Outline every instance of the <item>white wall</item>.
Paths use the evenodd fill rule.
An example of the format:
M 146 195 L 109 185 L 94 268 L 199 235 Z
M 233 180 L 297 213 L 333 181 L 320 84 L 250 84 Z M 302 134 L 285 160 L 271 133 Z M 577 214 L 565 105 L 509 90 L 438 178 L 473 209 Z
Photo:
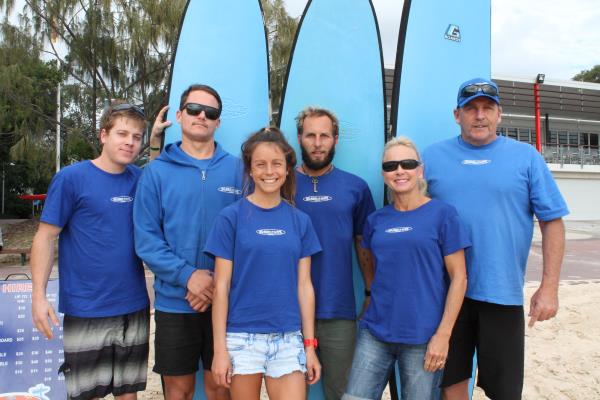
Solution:
M 566 201 L 570 211 L 569 215 L 564 218 L 567 220 L 575 220 L 582 221 L 589 220 L 600 221 L 600 166 L 596 165 L 585 165 L 582 167 L 578 165 L 571 165 L 547 164 L 554 176 L 562 194 Z

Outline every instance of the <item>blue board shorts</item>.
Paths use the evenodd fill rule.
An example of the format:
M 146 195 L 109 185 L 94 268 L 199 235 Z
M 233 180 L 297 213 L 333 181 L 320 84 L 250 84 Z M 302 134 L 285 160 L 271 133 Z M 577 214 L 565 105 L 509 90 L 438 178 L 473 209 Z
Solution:
M 306 358 L 301 331 L 262 334 L 227 332 L 226 337 L 227 349 L 232 363 L 233 375 L 241 375 L 261 373 L 269 377 L 276 378 L 297 371 L 306 373 Z

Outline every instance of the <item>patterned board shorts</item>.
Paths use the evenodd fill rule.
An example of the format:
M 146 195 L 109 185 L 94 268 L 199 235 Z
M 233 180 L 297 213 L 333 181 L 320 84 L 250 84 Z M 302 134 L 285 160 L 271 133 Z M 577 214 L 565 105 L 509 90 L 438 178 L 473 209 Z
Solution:
M 63 332 L 65 361 L 58 372 L 64 372 L 69 400 L 83 400 L 101 398 L 111 393 L 115 396 L 145 390 L 146 386 L 149 344 L 149 308 L 137 312 L 113 317 L 97 318 L 81 318 L 64 315 Z
M 261 373 L 273 378 L 277 378 L 296 371 L 306 372 L 306 355 L 304 349 L 302 334 L 299 330 L 294 332 L 262 334 L 229 332 L 226 335 L 227 348 L 233 367 L 233 375 L 240 374 L 240 375 Z

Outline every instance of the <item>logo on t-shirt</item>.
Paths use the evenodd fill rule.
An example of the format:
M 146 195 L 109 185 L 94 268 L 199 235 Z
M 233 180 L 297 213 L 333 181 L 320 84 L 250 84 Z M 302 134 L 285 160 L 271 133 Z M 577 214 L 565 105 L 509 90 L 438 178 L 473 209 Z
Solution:
M 129 196 L 115 196 L 110 199 L 111 202 L 118 203 L 128 203 L 133 201 L 134 200 L 133 197 Z
M 333 198 L 330 196 L 326 196 L 322 195 L 324 196 L 307 196 L 303 197 L 303 201 L 308 202 L 312 202 L 316 203 L 323 202 L 331 201 Z
M 484 165 L 488 164 L 492 162 L 491 160 L 487 160 L 483 159 L 481 160 L 463 160 L 462 163 L 464 165 Z
M 265 236 L 278 236 L 285 235 L 286 231 L 282 229 L 259 229 L 255 231 L 257 234 Z
M 242 192 L 242 191 L 234 187 L 228 186 L 224 187 L 219 187 L 217 190 L 220 192 L 230 194 L 240 195 Z
M 403 233 L 408 232 L 413 230 L 413 228 L 411 227 L 393 227 L 395 228 L 390 228 L 385 230 L 386 233 Z

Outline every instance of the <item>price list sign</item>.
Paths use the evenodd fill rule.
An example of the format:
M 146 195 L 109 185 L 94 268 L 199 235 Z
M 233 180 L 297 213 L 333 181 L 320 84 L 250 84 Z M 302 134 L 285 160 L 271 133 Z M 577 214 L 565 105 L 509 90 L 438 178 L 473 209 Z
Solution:
M 59 375 L 58 371 L 64 360 L 64 356 L 62 328 L 62 313 L 59 317 L 61 324 L 60 328 L 53 327 L 54 338 L 50 341 L 34 327 L 31 319 L 32 293 L 32 283 L 28 280 L 0 281 L 0 400 L 61 400 L 66 398 L 66 390 L 63 373 Z M 58 280 L 48 281 L 47 296 L 56 311 L 58 299 Z

